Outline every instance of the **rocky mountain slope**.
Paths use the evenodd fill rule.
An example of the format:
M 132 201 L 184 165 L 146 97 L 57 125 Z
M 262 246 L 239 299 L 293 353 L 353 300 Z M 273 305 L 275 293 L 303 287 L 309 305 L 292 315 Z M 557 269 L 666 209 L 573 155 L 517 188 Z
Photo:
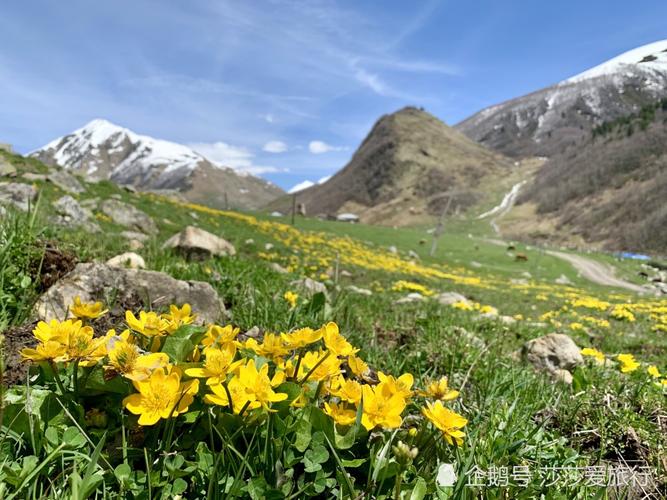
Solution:
M 667 98 L 654 104 L 645 106 L 637 113 L 608 122 L 595 128 L 581 145 L 551 158 L 541 169 L 519 198 L 513 222 L 503 229 L 516 236 L 565 242 L 574 237 L 614 250 L 637 250 L 662 254 L 667 253 L 667 141 Z M 530 224 L 531 220 L 552 221 L 550 230 Z
M 238 173 L 230 168 L 215 164 L 186 146 L 141 135 L 101 119 L 96 119 L 68 135 L 58 138 L 36 151 L 30 155 L 50 165 L 58 165 L 92 180 L 108 179 L 122 185 L 131 185 L 141 190 L 177 190 L 190 201 L 222 208 L 226 205 L 233 208 L 256 209 L 284 193 L 280 188 L 262 179 L 248 174 Z
M 404 225 L 423 222 L 440 215 L 447 202 L 447 193 L 456 192 L 451 209 L 465 208 L 478 201 L 484 192 L 482 185 L 492 177 L 500 175 L 513 167 L 512 162 L 476 143 L 421 109 L 408 107 L 379 119 L 346 166 L 325 182 L 297 192 L 298 203 L 304 204 L 309 215 L 351 213 L 359 215 L 362 222 Z M 292 197 L 280 199 L 270 205 L 271 209 L 289 211 Z
M 641 107 L 667 95 L 667 39 L 634 49 L 580 74 L 547 88 L 485 109 L 456 125 L 456 129 L 483 145 L 512 157 L 551 156 L 586 140 L 592 129 L 600 124 L 638 111 Z

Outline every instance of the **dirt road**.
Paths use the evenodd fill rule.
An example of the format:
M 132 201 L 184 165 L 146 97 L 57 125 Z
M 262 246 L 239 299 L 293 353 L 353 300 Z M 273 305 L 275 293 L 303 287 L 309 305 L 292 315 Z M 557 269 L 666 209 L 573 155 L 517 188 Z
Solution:
M 634 284 L 616 277 L 612 266 L 603 264 L 599 262 L 579 255 L 546 249 L 546 253 L 571 263 L 576 270 L 585 278 L 595 283 L 602 285 L 622 288 L 641 293 L 648 293 L 647 289 L 639 285 Z

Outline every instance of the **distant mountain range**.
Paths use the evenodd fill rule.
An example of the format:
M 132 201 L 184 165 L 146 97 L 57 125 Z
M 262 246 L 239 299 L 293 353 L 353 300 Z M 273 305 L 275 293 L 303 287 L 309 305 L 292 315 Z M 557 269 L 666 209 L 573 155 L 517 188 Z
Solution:
M 262 179 L 216 164 L 186 146 L 138 134 L 102 119 L 96 119 L 72 133 L 54 140 L 30 155 L 47 164 L 58 165 L 92 180 L 107 179 L 122 185 L 131 185 L 141 190 L 175 190 L 191 201 L 221 208 L 228 206 L 234 208 L 257 209 L 284 193 L 282 189 Z
M 534 155 L 547 156 L 548 160 L 519 196 L 517 205 L 501 226 L 506 235 L 532 240 L 598 246 L 613 250 L 639 250 L 667 255 L 667 108 L 667 39 L 634 49 L 558 84 L 483 110 L 458 124 L 456 128 L 471 138 L 499 152 L 518 158 Z
M 641 107 L 667 95 L 667 39 L 631 50 L 591 69 L 557 84 L 485 109 L 456 125 L 457 129 L 472 139 L 490 148 L 512 157 L 541 156 L 551 156 L 573 147 L 590 135 L 592 129 L 603 122 L 615 119 L 638 111 Z
M 477 202 L 484 194 L 483 185 L 489 178 L 502 175 L 513 167 L 512 161 L 479 145 L 423 110 L 411 106 L 379 119 L 346 166 L 324 182 L 297 191 L 298 203 L 303 204 L 310 215 L 334 215 L 342 213 L 354 213 L 367 223 L 402 225 L 421 223 L 439 216 L 447 204 L 449 196 L 453 196 L 452 208 L 465 208 Z M 269 204 L 270 209 L 288 211 L 291 206 L 291 198 L 281 198 Z

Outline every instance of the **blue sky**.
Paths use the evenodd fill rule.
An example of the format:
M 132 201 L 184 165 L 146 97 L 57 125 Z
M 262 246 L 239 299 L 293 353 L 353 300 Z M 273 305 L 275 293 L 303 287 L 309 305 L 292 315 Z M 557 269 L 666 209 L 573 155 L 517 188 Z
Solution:
M 639 0 L 483 1 L 413 0 L 288 1 L 220 0 L 159 1 L 140 0 L 87 1 L 29 0 L 3 3 L 0 19 L 0 142 L 11 142 L 19 152 L 26 153 L 100 116 L 139 133 L 191 145 L 218 161 L 258 173 L 286 189 L 305 179 L 317 180 L 343 167 L 378 117 L 410 104 L 420 106 L 452 125 L 480 109 L 560 81 L 631 48 L 666 38 L 667 2 Z

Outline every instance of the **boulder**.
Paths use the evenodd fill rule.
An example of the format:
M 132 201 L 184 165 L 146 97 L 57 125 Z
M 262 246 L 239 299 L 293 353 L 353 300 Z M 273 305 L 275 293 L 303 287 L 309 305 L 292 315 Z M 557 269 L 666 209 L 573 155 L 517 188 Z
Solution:
M 139 255 L 133 252 L 127 252 L 113 257 L 106 262 L 107 265 L 113 267 L 121 267 L 133 269 L 142 269 L 146 268 L 144 259 Z
M 311 296 L 317 293 L 326 293 L 327 289 L 325 285 L 318 281 L 306 277 L 302 279 L 293 281 L 290 284 L 290 288 L 297 290 L 303 294 L 307 296 Z
M 50 182 L 62 190 L 68 193 L 75 194 L 83 193 L 85 189 L 81 184 L 74 176 L 63 170 L 53 170 L 47 175 L 46 180 Z
M 217 236 L 202 229 L 192 226 L 188 226 L 180 232 L 174 235 L 165 242 L 162 247 L 164 249 L 173 249 L 182 254 L 189 260 L 203 260 L 212 256 L 226 256 L 235 255 L 236 251 L 233 245 L 227 241 Z
M 36 314 L 40 320 L 63 319 L 67 316 L 69 306 L 77 295 L 85 302 L 100 301 L 107 303 L 112 299 L 119 304 L 140 302 L 153 309 L 164 310 L 171 304 L 181 305 L 189 302 L 200 323 L 211 323 L 217 321 L 224 312 L 224 307 L 216 292 L 210 284 L 202 282 L 178 280 L 162 272 L 118 268 L 98 263 L 84 263 L 76 265 L 72 272 L 59 280 L 44 294 L 39 298 L 35 307 Z
M 65 195 L 54 202 L 53 207 L 56 214 L 54 219 L 55 223 L 61 225 L 69 227 L 81 227 L 91 232 L 101 232 L 100 228 L 96 223 L 92 221 L 92 213 L 87 209 L 83 207 L 70 195 Z
M 146 234 L 156 234 L 158 231 L 156 224 L 148 215 L 129 204 L 113 199 L 107 199 L 101 205 L 102 212 L 111 218 L 115 223 Z
M 563 370 L 569 372 L 578 366 L 584 364 L 580 349 L 570 337 L 564 334 L 553 333 L 529 341 L 525 343 L 521 351 L 521 358 L 531 363 L 533 367 L 540 371 L 546 372 L 554 378 L 560 380 L 565 380 L 569 378 L 562 373 Z
M 393 254 L 397 254 L 398 252 L 398 251 L 397 247 L 392 245 L 388 247 L 388 251 Z
M 21 177 L 25 180 L 34 182 L 35 181 L 46 181 L 48 176 L 45 174 L 41 174 L 30 172 L 25 172 L 21 174 Z
M 363 288 L 358 287 L 354 285 L 350 285 L 346 288 L 349 292 L 357 294 L 367 296 L 371 296 L 374 294 L 371 290 Z
M 27 211 L 33 206 L 38 192 L 35 186 L 21 183 L 7 182 L 0 182 L 0 204 L 12 205 L 21 210 Z
M 435 299 L 442 305 L 451 305 L 460 302 L 469 303 L 468 299 L 464 296 L 458 293 L 454 292 L 445 292 L 436 296 Z

